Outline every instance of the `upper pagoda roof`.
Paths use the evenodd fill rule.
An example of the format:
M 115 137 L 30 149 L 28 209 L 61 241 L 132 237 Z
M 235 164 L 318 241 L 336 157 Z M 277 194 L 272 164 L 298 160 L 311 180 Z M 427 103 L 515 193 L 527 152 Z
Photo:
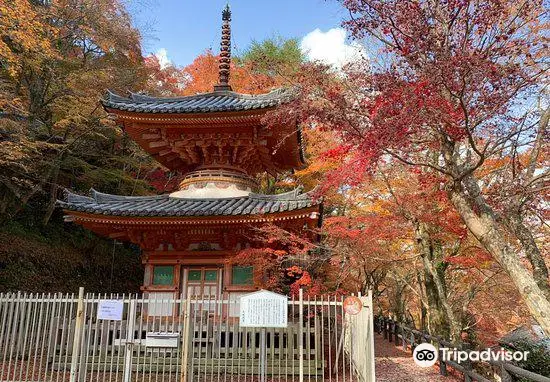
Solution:
M 295 123 L 288 122 L 268 129 L 262 120 L 264 113 L 283 103 L 291 101 L 296 94 L 294 88 L 286 88 L 259 95 L 240 94 L 229 90 L 223 90 L 183 97 L 153 97 L 132 93 L 125 98 L 109 91 L 101 102 L 107 111 L 117 116 L 117 121 L 132 139 L 167 168 L 185 173 L 210 166 L 228 166 L 240 169 L 251 176 L 266 171 L 272 174 L 287 170 L 303 168 L 305 161 L 303 150 L 301 128 Z
M 240 94 L 233 91 L 230 84 L 231 54 L 231 11 L 227 5 L 222 12 L 222 34 L 218 64 L 218 81 L 212 92 L 180 97 L 155 97 L 132 93 L 127 98 L 109 91 L 101 102 L 106 111 L 116 116 L 116 121 L 132 139 L 166 168 L 185 174 L 199 170 L 224 168 L 242 172 L 251 177 L 264 172 L 274 175 L 283 171 L 302 169 L 305 164 L 301 129 L 296 118 L 289 118 L 282 121 L 272 120 L 268 125 L 264 119 L 265 114 L 280 105 L 289 102 L 297 96 L 296 88 L 283 88 L 259 95 Z
M 102 101 L 103 106 L 108 109 L 142 113 L 155 113 L 160 114 L 167 113 L 171 114 L 176 113 L 180 114 L 197 113 L 232 112 L 273 108 L 292 99 L 295 93 L 292 89 L 281 88 L 264 94 L 254 95 L 242 94 L 227 90 L 216 91 L 188 96 L 178 97 L 153 97 L 141 94 L 131 93 L 129 97 L 123 97 L 109 91 L 106 96 Z
M 206 199 L 173 198 L 168 195 L 150 196 L 121 196 L 102 193 L 92 189 L 89 196 L 82 196 L 66 190 L 64 200 L 56 203 L 61 207 L 69 211 L 89 213 L 100 215 L 134 217 L 174 217 L 199 216 L 256 215 L 299 210 L 320 204 L 313 199 L 311 193 L 301 193 L 299 188 L 289 192 L 275 195 L 251 194 L 241 197 Z

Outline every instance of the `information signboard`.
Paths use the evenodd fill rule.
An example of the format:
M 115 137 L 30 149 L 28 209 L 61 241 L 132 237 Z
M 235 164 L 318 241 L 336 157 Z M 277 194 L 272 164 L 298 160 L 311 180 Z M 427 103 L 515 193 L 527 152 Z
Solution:
M 98 306 L 97 319 L 102 320 L 122 321 L 123 311 L 123 300 L 100 300 Z
M 269 328 L 286 328 L 288 325 L 288 297 L 280 294 L 264 290 L 248 294 L 241 297 L 240 302 L 240 327 Z

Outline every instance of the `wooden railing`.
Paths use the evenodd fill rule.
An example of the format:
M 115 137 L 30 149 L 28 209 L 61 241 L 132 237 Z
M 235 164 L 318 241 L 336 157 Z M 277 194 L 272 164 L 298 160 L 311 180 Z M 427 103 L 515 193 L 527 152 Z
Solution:
M 444 376 L 448 375 L 447 368 L 450 367 L 462 373 L 465 382 L 479 381 L 480 382 L 494 382 L 495 380 L 503 382 L 512 382 L 520 378 L 530 381 L 537 382 L 550 382 L 550 378 L 524 369 L 507 362 L 497 361 L 491 360 L 478 362 L 490 365 L 495 370 L 493 379 L 479 374 L 468 361 L 459 363 L 449 360 L 442 360 L 440 350 L 439 365 L 439 373 Z M 410 347 L 411 352 L 418 345 L 423 342 L 432 344 L 439 349 L 444 348 L 455 348 L 466 351 L 472 351 L 471 344 L 465 343 L 453 343 L 446 339 L 413 329 L 401 323 L 385 317 L 379 316 L 375 318 L 375 330 L 390 342 L 394 342 L 396 346 L 400 343 L 405 352 Z

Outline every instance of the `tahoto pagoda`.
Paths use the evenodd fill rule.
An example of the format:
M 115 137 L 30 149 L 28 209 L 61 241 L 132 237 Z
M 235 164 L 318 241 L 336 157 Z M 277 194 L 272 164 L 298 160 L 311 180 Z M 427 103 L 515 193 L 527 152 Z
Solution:
M 232 266 L 229 259 L 241 249 L 264 245 L 250 240 L 252 228 L 270 222 L 288 230 L 306 235 L 320 223 L 320 205 L 307 193 L 301 193 L 300 189 L 277 195 L 258 194 L 255 176 L 264 172 L 273 174 L 304 167 L 301 134 L 296 124 L 268 128 L 261 122 L 266 113 L 292 98 L 292 91 L 283 89 L 255 96 L 233 92 L 230 83 L 230 10 L 226 6 L 222 16 L 223 23 L 219 64 L 219 82 L 210 93 L 162 99 L 133 93 L 127 98 L 109 92 L 102 103 L 106 111 L 114 116 L 124 131 L 161 164 L 184 175 L 178 191 L 160 196 L 122 196 L 106 194 L 92 190 L 89 197 L 67 192 L 65 200 L 59 202 L 66 214 L 66 220 L 113 239 L 132 242 L 140 246 L 145 270 L 142 291 L 160 297 L 175 293 L 201 295 L 207 298 L 230 294 L 231 298 L 252 290 L 252 266 Z

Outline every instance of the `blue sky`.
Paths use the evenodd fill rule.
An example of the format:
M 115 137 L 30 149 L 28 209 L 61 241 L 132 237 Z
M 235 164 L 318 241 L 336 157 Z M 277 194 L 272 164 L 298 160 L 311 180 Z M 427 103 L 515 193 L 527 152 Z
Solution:
M 303 50 L 309 52 L 310 58 L 323 60 L 339 65 L 341 61 L 345 61 L 355 47 L 347 40 L 345 31 L 340 28 L 341 20 L 348 14 L 336 0 L 231 0 L 229 3 L 232 10 L 232 38 L 233 48 L 236 53 L 245 49 L 252 40 L 261 40 L 278 35 L 287 38 L 295 37 L 303 41 Z M 221 12 L 227 0 L 147 0 L 145 7 L 141 2 L 134 2 L 130 9 L 143 33 L 145 54 L 155 53 L 165 57 L 176 65 L 183 66 L 191 63 L 194 58 L 209 48 L 218 51 L 220 36 Z

